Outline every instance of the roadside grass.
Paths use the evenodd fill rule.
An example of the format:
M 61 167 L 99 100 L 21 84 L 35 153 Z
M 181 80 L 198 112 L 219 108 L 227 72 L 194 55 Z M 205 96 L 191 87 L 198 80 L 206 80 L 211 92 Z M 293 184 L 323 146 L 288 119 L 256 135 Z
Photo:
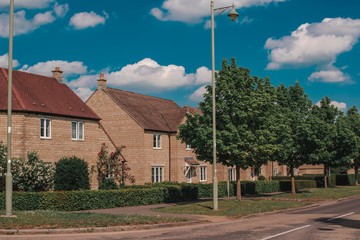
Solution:
M 0 229 L 11 229 L 15 230 L 22 229 L 45 229 L 68 228 L 104 227 L 130 225 L 153 224 L 188 221 L 184 218 L 179 218 L 159 216 L 131 215 L 105 214 L 85 212 L 69 212 L 47 211 L 16 211 L 12 213 L 18 217 L 12 218 L 0 217 Z M 0 211 L 0 215 L 4 215 L 5 211 Z
M 151 209 L 151 211 L 184 214 L 210 215 L 211 216 L 224 216 L 239 217 L 251 214 L 271 211 L 296 207 L 305 206 L 312 203 L 298 202 L 275 201 L 269 200 L 245 200 L 241 201 L 231 200 L 220 200 L 218 206 L 218 211 L 212 211 L 212 201 L 201 202 L 170 207 L 164 208 L 159 208 Z
M 351 196 L 358 195 L 360 194 L 360 186 L 343 186 L 339 187 L 333 187 L 325 189 L 326 188 L 318 188 L 314 189 L 302 190 L 298 192 L 294 195 L 289 193 L 285 193 L 269 196 L 269 198 L 274 199 L 297 199 L 310 201 L 325 200 L 329 199 L 330 200 L 338 199 Z

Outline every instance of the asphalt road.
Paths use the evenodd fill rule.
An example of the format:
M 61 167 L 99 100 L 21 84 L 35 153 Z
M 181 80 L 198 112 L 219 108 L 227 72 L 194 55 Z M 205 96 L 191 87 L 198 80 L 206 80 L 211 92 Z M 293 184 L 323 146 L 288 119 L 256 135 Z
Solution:
M 302 210 L 295 210 L 288 212 L 269 213 L 247 217 L 237 220 L 230 220 L 222 222 L 199 224 L 188 226 L 158 229 L 123 232 L 89 233 L 83 234 L 39 235 L 33 236 L 26 235 L 18 236 L 0 236 L 0 239 L 37 239 L 42 240 L 46 239 L 57 240 L 59 239 L 64 240 L 72 239 L 76 240 L 93 239 L 111 240 L 116 239 L 173 239 L 180 240 L 184 239 L 199 240 L 218 239 L 222 240 L 247 239 L 261 239 L 265 240 L 270 239 L 276 240 L 283 239 L 300 240 L 315 239 L 337 240 L 340 239 L 360 239 L 360 197 L 310 208 Z

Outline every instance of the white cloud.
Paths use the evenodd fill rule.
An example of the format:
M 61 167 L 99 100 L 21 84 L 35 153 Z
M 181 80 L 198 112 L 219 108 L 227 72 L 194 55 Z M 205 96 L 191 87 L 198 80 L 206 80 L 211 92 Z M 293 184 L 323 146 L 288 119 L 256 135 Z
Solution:
M 240 22 L 240 24 L 252 23 L 254 20 L 255 19 L 250 18 L 247 16 L 245 16 Z
M 160 8 L 153 8 L 150 13 L 152 15 L 159 20 L 164 21 L 179 21 L 187 23 L 198 23 L 202 22 L 204 18 L 210 15 L 210 0 L 195 0 L 165 0 Z M 271 3 L 284 2 L 288 0 L 217 0 L 215 4 L 215 8 L 227 6 L 231 6 L 234 2 L 236 8 L 240 8 L 256 6 L 266 5 Z
M 267 67 L 267 69 L 278 69 L 286 67 L 305 67 L 315 65 L 324 65 L 326 66 L 334 62 L 339 54 L 351 50 L 354 44 L 356 44 L 360 35 L 360 20 L 358 19 L 354 20 L 349 18 L 326 18 L 320 23 L 315 23 L 311 24 L 307 23 L 303 24 L 289 36 L 283 37 L 277 40 L 270 38 L 266 41 L 265 48 L 270 50 L 269 56 L 270 62 Z
M 83 12 L 75 14 L 73 17 L 71 17 L 69 25 L 74 27 L 76 29 L 83 29 L 91 27 L 94 27 L 100 24 L 105 24 L 106 19 L 109 17 L 107 13 L 105 12 L 104 11 L 104 16 L 97 15 L 95 12 L 91 11 L 90 13 L 86 12 Z
M 86 101 L 90 96 L 93 92 L 90 88 L 77 88 L 75 91 L 76 94 L 84 101 Z
M 69 9 L 69 5 L 67 3 L 60 5 L 57 3 L 56 3 L 53 10 L 54 10 L 55 13 L 57 17 L 61 17 L 61 18 L 65 16 Z
M 346 112 L 347 108 L 346 103 L 343 102 L 331 101 L 330 105 L 334 105 L 332 106 L 339 108 L 337 109 L 343 112 Z M 320 107 L 320 101 L 315 104 L 316 105 Z
M 9 61 L 8 62 L 9 55 L 7 54 L 3 54 L 5 55 L 0 56 L 0 67 L 8 68 L 8 65 Z M 18 66 L 19 66 L 19 62 L 17 60 L 13 60 L 13 66 L 14 68 Z
M 53 0 L 15 0 L 14 3 L 14 7 L 19 8 L 36 9 L 47 8 L 50 4 L 51 3 L 55 1 Z M 0 0 L 0 8 L 6 7 L 10 5 L 10 0 Z
M 201 101 L 203 100 L 203 96 L 205 92 L 206 94 L 206 90 L 205 86 L 207 85 L 205 85 L 199 88 L 191 95 L 190 95 L 189 99 L 193 101 Z
M 195 73 L 196 82 L 195 80 L 196 85 L 204 84 L 209 83 L 211 83 L 212 79 L 212 74 L 211 70 L 210 70 L 206 67 L 201 67 L 196 70 L 196 75 Z
M 121 88 L 125 88 L 131 90 L 144 90 L 148 92 L 156 92 L 166 90 L 171 90 L 185 86 L 195 86 L 211 82 L 211 71 L 205 67 L 201 67 L 194 73 L 187 74 L 183 66 L 172 65 L 162 66 L 155 61 L 149 58 L 146 58 L 136 63 L 127 65 L 120 70 L 119 71 L 111 72 L 107 68 L 105 71 L 105 79 L 108 80 L 107 85 L 112 87 Z M 70 82 L 69 85 L 74 88 L 87 88 L 94 89 L 97 85 L 97 79 L 99 79 L 99 71 L 95 74 L 88 74 L 80 76 L 79 78 Z
M 83 62 L 75 61 L 71 62 L 58 60 L 52 60 L 54 61 L 40 62 L 32 66 L 25 65 L 19 70 L 22 71 L 29 72 L 47 76 L 52 76 L 52 72 L 55 68 L 56 67 L 60 67 L 60 68 L 63 72 L 64 76 L 67 76 L 75 74 L 86 74 L 87 72 L 87 66 L 84 66 Z
M 348 76 L 344 75 L 344 73 L 338 69 L 333 69 L 331 70 L 323 70 L 318 72 L 312 73 L 308 80 L 312 81 L 316 81 L 332 83 L 339 82 L 343 82 L 350 79 Z
M 65 16 L 68 9 L 68 4 L 61 5 L 55 4 L 54 9 L 43 13 L 38 13 L 31 19 L 27 19 L 25 10 L 17 11 L 19 12 L 14 13 L 14 36 L 19 35 L 26 34 L 37 29 L 42 26 L 54 22 L 56 18 Z M 8 37 L 9 33 L 9 13 L 2 13 L 0 16 L 0 37 Z

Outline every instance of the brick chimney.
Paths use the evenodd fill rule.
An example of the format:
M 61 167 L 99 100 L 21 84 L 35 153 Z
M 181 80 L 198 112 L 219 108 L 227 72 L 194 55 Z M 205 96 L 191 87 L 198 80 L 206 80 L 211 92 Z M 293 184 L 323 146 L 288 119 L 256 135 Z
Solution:
M 63 71 L 60 70 L 60 67 L 56 67 L 54 71 L 51 72 L 53 73 L 52 77 L 56 79 L 61 83 L 62 83 L 62 77 Z
M 100 73 L 100 79 L 96 80 L 98 81 L 98 90 L 102 89 L 102 90 L 106 89 L 106 81 L 108 80 L 104 79 L 104 73 Z

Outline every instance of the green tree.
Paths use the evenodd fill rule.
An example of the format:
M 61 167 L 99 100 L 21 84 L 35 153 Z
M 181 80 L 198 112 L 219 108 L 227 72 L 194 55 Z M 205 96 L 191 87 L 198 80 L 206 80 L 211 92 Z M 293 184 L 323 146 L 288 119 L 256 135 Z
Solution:
M 346 135 L 345 133 L 341 142 L 343 146 L 343 152 L 344 150 L 346 155 L 347 154 L 352 164 L 351 164 L 355 171 L 355 184 L 358 185 L 358 172 L 360 165 L 360 116 L 358 112 L 357 106 L 353 106 L 348 110 L 347 115 L 340 120 L 344 121 L 344 124 L 350 132 L 349 131 Z
M 227 64 L 227 60 L 223 60 L 222 68 L 216 76 L 216 129 L 217 161 L 227 166 L 236 166 L 237 188 L 237 199 L 241 201 L 240 169 L 246 169 L 249 167 L 259 167 L 272 159 L 274 153 L 278 147 L 275 143 L 276 137 L 274 133 L 275 89 L 270 83 L 269 78 L 262 79 L 257 77 L 251 77 L 249 69 L 241 68 L 236 65 L 235 59 L 231 59 L 231 66 Z M 206 86 L 207 91 L 204 95 L 204 100 L 198 105 L 203 115 L 195 114 L 196 115 L 187 114 L 187 122 L 179 127 L 179 131 L 178 138 L 184 142 L 191 145 L 198 159 L 212 163 L 212 94 L 212 90 L 211 86 Z
M 285 165 L 290 169 L 291 177 L 291 193 L 295 194 L 294 168 L 298 168 L 305 163 L 304 162 L 303 139 L 300 132 L 308 127 L 306 119 L 312 106 L 312 102 L 304 92 L 303 88 L 300 86 L 297 80 L 294 86 L 285 87 L 283 83 L 278 86 L 276 90 L 277 96 L 276 104 L 277 108 L 277 127 L 276 129 L 278 142 L 281 146 L 276 153 L 276 161 L 281 165 Z
M 344 136 L 344 131 L 347 131 L 341 121 L 338 124 L 336 120 L 344 114 L 331 104 L 331 101 L 329 97 L 325 97 L 320 102 L 320 106 L 314 105 L 308 118 L 307 121 L 310 127 L 307 132 L 306 145 L 304 148 L 307 152 L 307 160 L 310 164 L 315 165 L 323 164 L 324 168 L 324 184 L 327 189 L 327 180 L 329 172 L 329 168 L 334 168 L 349 165 L 349 158 L 347 158 L 345 152 L 339 150 L 339 139 Z

